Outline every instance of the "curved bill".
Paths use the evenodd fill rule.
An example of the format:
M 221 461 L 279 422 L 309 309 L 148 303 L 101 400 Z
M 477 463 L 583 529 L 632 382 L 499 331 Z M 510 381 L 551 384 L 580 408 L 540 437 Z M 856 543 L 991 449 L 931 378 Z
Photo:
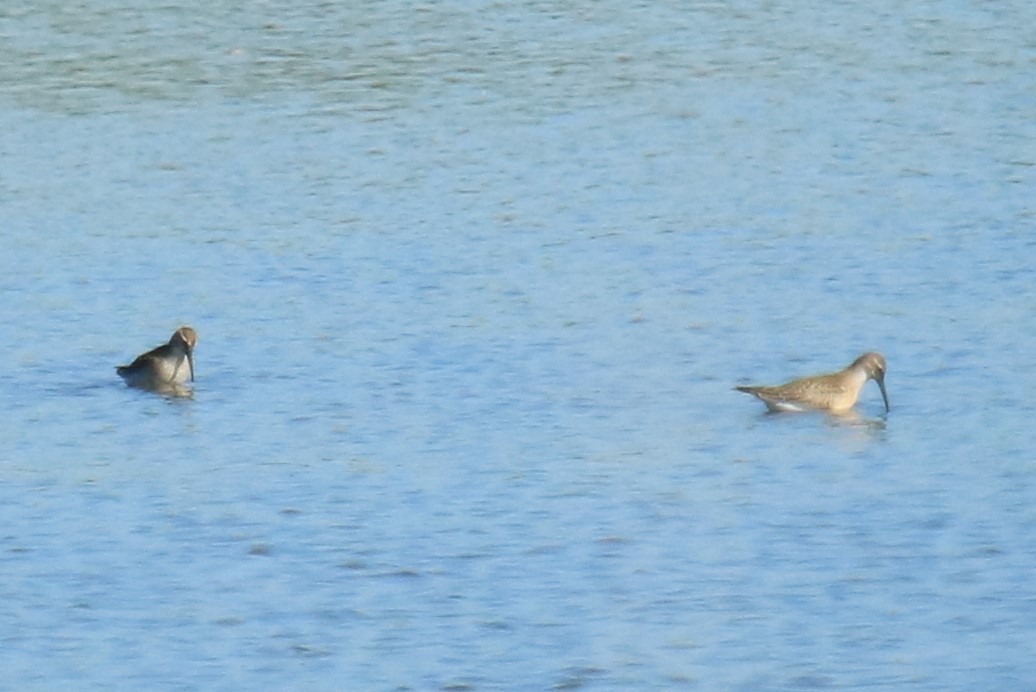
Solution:
M 188 349 L 186 355 L 189 367 L 190 373 L 190 380 L 193 382 L 195 378 L 194 372 L 193 349 Z M 884 393 L 884 386 L 882 384 L 882 389 Z M 887 397 L 886 399 L 886 407 L 887 405 Z
M 890 406 L 883 377 L 880 378 L 875 378 L 875 382 L 876 381 L 881 391 L 886 409 L 886 412 L 890 411 Z

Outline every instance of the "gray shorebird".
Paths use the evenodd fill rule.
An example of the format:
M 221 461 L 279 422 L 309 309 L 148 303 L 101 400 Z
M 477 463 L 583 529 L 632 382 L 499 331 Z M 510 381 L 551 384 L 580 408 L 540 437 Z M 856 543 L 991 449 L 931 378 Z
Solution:
M 736 386 L 736 390 L 754 395 L 765 403 L 770 411 L 826 410 L 835 413 L 845 413 L 855 405 L 866 382 L 872 378 L 878 383 L 887 412 L 890 408 L 885 386 L 886 360 L 880 353 L 869 352 L 862 355 L 846 368 L 838 372 L 797 379 L 779 386 Z
M 194 366 L 193 353 L 197 338 L 195 330 L 187 325 L 178 329 L 167 343 L 137 357 L 130 365 L 119 366 L 115 369 L 130 387 L 162 391 L 176 391 L 181 389 L 188 380 L 194 381 Z

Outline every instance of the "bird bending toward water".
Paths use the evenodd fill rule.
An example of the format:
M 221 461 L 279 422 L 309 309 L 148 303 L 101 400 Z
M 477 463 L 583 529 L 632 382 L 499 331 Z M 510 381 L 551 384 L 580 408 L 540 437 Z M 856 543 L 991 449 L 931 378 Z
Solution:
M 194 382 L 194 364 L 193 353 L 197 338 L 195 330 L 187 325 L 178 329 L 167 343 L 139 356 L 129 365 L 116 367 L 117 372 L 125 381 L 131 387 L 161 391 L 179 391 L 188 380 Z
M 797 379 L 779 386 L 736 386 L 736 390 L 754 395 L 765 403 L 770 411 L 788 411 L 825 410 L 834 413 L 845 413 L 855 405 L 866 382 L 871 379 L 876 381 L 881 391 L 886 411 L 890 410 L 885 384 L 886 364 L 885 358 L 880 353 L 870 352 L 862 355 L 846 368 L 838 372 Z

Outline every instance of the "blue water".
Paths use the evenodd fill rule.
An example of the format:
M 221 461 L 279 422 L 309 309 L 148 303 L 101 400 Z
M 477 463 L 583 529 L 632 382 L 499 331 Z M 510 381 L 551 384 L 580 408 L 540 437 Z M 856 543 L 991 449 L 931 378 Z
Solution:
M 830 3 L 816 10 L 757 3 L 280 3 L 170 2 L 145 9 L 99 0 L 88 3 L 7 3 L 0 11 L 0 210 L 0 323 L 6 325 L 0 383 L 0 670 L 9 689 L 1027 689 L 1036 687 L 1036 451 L 1031 334 L 1036 311 L 1036 5 Z M 870 383 L 852 418 L 772 414 L 731 387 L 837 369 L 871 348 L 887 355 L 890 414 Z M 165 341 L 183 323 L 199 330 L 195 397 L 171 399 L 124 388 L 113 367 Z

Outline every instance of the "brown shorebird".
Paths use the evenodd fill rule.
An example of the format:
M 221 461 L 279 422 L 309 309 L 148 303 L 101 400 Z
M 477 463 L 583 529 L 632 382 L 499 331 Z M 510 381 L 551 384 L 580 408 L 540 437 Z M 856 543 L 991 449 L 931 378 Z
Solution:
M 884 381 L 886 370 L 886 360 L 880 353 L 870 352 L 862 355 L 846 368 L 838 372 L 797 379 L 778 386 L 736 386 L 736 390 L 751 394 L 763 401 L 770 411 L 826 410 L 835 413 L 845 413 L 854 406 L 864 385 L 870 378 L 878 382 L 887 412 L 890 408 Z
M 132 387 L 162 391 L 179 391 L 188 379 L 194 381 L 194 366 L 193 353 L 197 338 L 196 331 L 187 325 L 178 329 L 167 343 L 139 356 L 129 365 L 116 367 L 117 373 Z

